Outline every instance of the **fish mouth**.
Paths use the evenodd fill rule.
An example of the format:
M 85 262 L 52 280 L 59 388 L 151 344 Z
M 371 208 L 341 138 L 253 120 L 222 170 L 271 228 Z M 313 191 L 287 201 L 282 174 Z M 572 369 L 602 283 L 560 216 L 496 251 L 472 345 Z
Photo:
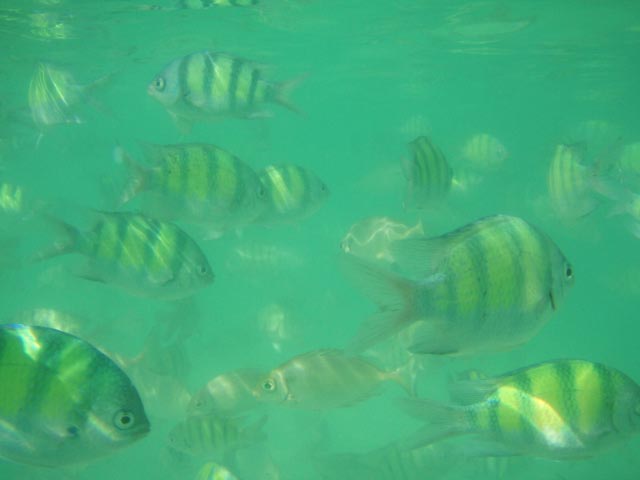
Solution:
M 552 291 L 549 291 L 549 298 L 551 306 L 554 311 L 556 310 L 556 304 L 554 296 Z

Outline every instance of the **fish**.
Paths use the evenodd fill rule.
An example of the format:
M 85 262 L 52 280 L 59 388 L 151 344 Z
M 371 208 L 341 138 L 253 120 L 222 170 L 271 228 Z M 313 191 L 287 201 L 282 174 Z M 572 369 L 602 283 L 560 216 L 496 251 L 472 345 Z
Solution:
M 198 472 L 194 480 L 239 480 L 230 470 L 225 467 L 214 462 L 209 462 L 204 464 Z
M 256 6 L 259 2 L 259 0 L 181 0 L 177 3 L 180 8 L 194 10 L 206 9 L 212 6 L 218 6 L 227 7 L 225 6 L 243 7 Z
M 628 188 L 635 192 L 640 192 L 640 141 L 622 146 L 618 157 L 615 166 L 620 183 L 624 184 Z
M 257 175 L 250 166 L 234 155 L 215 145 L 192 143 L 172 145 L 144 145 L 145 156 L 152 166 L 148 167 L 138 164 L 121 148 L 116 147 L 114 154 L 116 161 L 126 164 L 131 172 L 130 179 L 120 199 L 120 205 L 128 204 L 134 198 L 141 196 L 141 211 L 167 221 L 179 220 L 183 222 L 203 226 L 211 231 L 222 231 L 248 224 L 258 217 L 266 205 L 266 192 Z
M 10 324 L 0 326 L 0 383 L 3 387 L 0 397 L 0 457 L 22 464 L 53 467 L 87 463 L 141 440 L 151 429 L 138 393 L 128 377 L 111 359 L 87 342 L 70 334 L 46 327 Z
M 414 208 L 421 209 L 445 198 L 449 192 L 451 187 L 453 174 L 451 168 L 441 150 L 426 136 L 421 136 L 409 143 L 411 158 L 403 160 L 403 169 L 407 184 L 404 203 L 405 208 Z
M 265 415 L 253 423 L 246 426 L 246 418 L 228 418 L 215 415 L 201 415 L 188 417 L 173 427 L 169 433 L 169 443 L 170 447 L 180 452 L 194 456 L 211 455 L 218 454 L 223 457 L 236 450 L 249 447 L 255 444 L 263 442 L 266 438 L 263 428 L 267 420 Z
M 501 166 L 508 157 L 509 152 L 499 139 L 488 133 L 479 133 L 471 136 L 464 144 L 461 150 L 461 159 L 464 163 L 469 165 L 480 171 L 493 171 Z
M 21 311 L 12 316 L 11 323 L 32 326 L 38 326 L 50 328 L 68 333 L 78 337 L 86 338 L 87 328 L 87 324 L 86 319 L 82 319 L 63 311 L 51 308 L 34 308 Z
M 476 453 L 491 456 L 514 455 L 527 455 L 561 460 L 587 458 L 618 444 L 640 432 L 640 386 L 631 378 L 617 369 L 598 363 L 585 360 L 567 359 L 540 363 L 493 378 L 464 382 L 458 385 L 458 398 L 467 398 L 463 405 L 441 405 L 428 400 L 406 399 L 400 404 L 408 414 L 428 422 L 427 426 L 401 443 L 408 446 L 431 444 L 445 438 L 472 434 L 477 438 Z
M 497 215 L 483 218 L 441 236 L 399 240 L 392 245 L 392 251 L 398 260 L 402 273 L 392 272 L 379 266 L 346 255 L 341 263 L 346 276 L 380 307 L 380 311 L 363 323 L 349 347 L 354 351 L 360 351 L 398 333 L 409 352 L 442 355 L 458 355 L 506 350 L 527 342 L 543 327 L 560 304 L 574 282 L 574 268 L 550 237 L 521 218 L 504 215 Z
M 583 164 L 579 145 L 569 145 L 559 144 L 555 148 L 547 174 L 547 184 L 549 197 L 552 206 L 557 215 L 565 219 L 575 219 L 586 216 L 595 210 L 599 205 L 596 193 L 596 168 Z
M 314 173 L 309 169 L 296 165 L 286 164 L 270 165 L 257 172 L 265 191 L 266 202 L 267 206 L 255 221 L 257 223 L 268 224 L 294 222 L 307 218 L 317 211 L 326 201 L 329 195 L 329 190 L 326 184 Z
M 424 236 L 424 230 L 421 220 L 411 227 L 393 218 L 384 216 L 375 216 L 366 218 L 353 224 L 340 242 L 341 249 L 344 253 L 355 256 L 364 260 L 389 264 L 393 264 L 395 260 L 390 249 L 392 242 L 402 239 L 420 237 Z
M 96 212 L 92 213 L 95 218 L 91 229 L 82 232 L 72 225 L 52 217 L 48 220 L 63 232 L 64 238 L 51 247 L 35 254 L 31 260 L 37 262 L 68 254 L 80 254 L 87 259 L 86 267 L 76 275 L 88 280 L 115 285 L 134 295 L 169 300 L 174 300 L 190 296 L 213 282 L 214 274 L 205 255 L 193 239 L 185 232 L 174 224 L 163 222 L 140 214 L 125 212 Z
M 220 374 L 208 381 L 206 385 L 193 395 L 187 407 L 187 414 L 191 416 L 214 415 L 221 417 L 236 417 L 261 406 L 253 394 L 253 389 L 260 379 L 264 377 L 264 372 L 256 369 L 238 369 Z
M 382 384 L 389 381 L 397 383 L 411 395 L 414 391 L 414 374 L 408 369 L 402 368 L 392 371 L 383 371 L 363 358 L 335 349 L 322 349 L 308 352 L 293 358 L 274 369 L 257 384 L 253 393 L 260 402 L 272 403 L 287 407 L 311 410 L 323 410 L 350 406 L 380 393 Z
M 226 116 L 248 118 L 264 115 L 261 110 L 266 103 L 276 103 L 295 112 L 299 111 L 289 100 L 290 93 L 302 79 L 295 79 L 287 82 L 277 83 L 266 80 L 260 67 L 252 62 L 222 52 L 200 51 L 173 60 L 153 78 L 147 89 L 148 94 L 164 106 L 181 130 L 188 131 L 193 123 L 197 121 L 217 120 Z
M 265 336 L 270 345 L 276 352 L 281 353 L 286 345 L 290 346 L 295 341 L 299 341 L 302 334 L 300 327 L 301 322 L 297 315 L 284 305 L 279 303 L 274 302 L 268 304 L 261 308 L 258 314 L 257 324 L 259 329 Z

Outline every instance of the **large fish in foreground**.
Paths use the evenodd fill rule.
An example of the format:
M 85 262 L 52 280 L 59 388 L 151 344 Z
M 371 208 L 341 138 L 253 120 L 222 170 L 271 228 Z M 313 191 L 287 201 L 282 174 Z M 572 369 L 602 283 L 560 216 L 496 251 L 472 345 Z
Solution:
M 18 325 L 0 325 L 0 456 L 16 462 L 45 466 L 58 466 L 89 462 L 130 444 L 146 435 L 151 429 L 138 393 L 124 372 L 110 359 L 91 345 L 77 337 L 50 328 Z
M 291 89 L 297 85 L 298 80 L 281 83 L 270 82 L 264 78 L 262 69 L 248 61 L 223 53 L 204 51 L 190 54 L 171 61 L 150 83 L 147 90 L 149 94 L 166 108 L 178 125 L 186 129 L 195 121 L 217 120 L 226 116 L 245 118 L 262 114 L 264 105 L 268 103 L 276 103 L 295 111 L 297 110 L 289 100 L 288 95 Z
M 118 286 L 135 295 L 171 300 L 187 297 L 213 282 L 214 276 L 206 257 L 194 240 L 178 226 L 138 214 L 125 212 L 95 212 L 95 219 L 92 227 L 86 231 L 81 231 L 70 225 L 57 220 L 52 220 L 65 234 L 65 238 L 51 248 L 39 253 L 33 259 L 37 261 L 68 254 L 81 254 L 87 259 L 86 268 L 78 275 L 90 280 Z
M 403 442 L 408 447 L 427 444 L 452 436 L 475 434 L 473 449 L 488 456 L 527 455 L 565 459 L 584 458 L 621 443 L 632 436 L 640 433 L 640 386 L 628 376 L 613 368 L 597 363 L 581 360 L 562 360 L 538 364 L 497 377 L 465 382 L 454 386 L 457 398 L 465 398 L 464 405 L 447 406 L 424 400 L 404 400 L 403 405 L 407 412 L 428 422 L 428 426 Z
M 526 342 L 538 332 L 557 308 L 574 280 L 573 268 L 558 247 L 547 235 L 520 218 L 501 215 L 481 219 L 454 231 L 438 237 L 400 240 L 393 244 L 392 251 L 400 266 L 413 277 L 406 277 L 352 257 L 344 258 L 345 271 L 380 308 L 379 312 L 363 324 L 353 343 L 355 350 L 364 349 L 400 331 L 406 347 L 413 353 L 445 354 L 452 355 L 505 350 Z

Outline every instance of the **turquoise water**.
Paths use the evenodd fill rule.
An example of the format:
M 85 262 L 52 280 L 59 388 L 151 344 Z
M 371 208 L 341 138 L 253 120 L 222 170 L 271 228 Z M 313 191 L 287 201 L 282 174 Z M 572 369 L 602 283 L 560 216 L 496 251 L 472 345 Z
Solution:
M 640 292 L 640 261 L 631 214 L 609 214 L 630 202 L 628 194 L 594 195 L 597 209 L 579 219 L 558 215 L 547 190 L 547 174 L 556 144 L 577 144 L 586 165 L 605 165 L 617 192 L 622 191 L 619 161 L 624 147 L 640 140 L 637 119 L 640 103 L 637 87 L 640 8 L 634 1 L 394 2 L 262 1 L 255 7 L 213 7 L 203 10 L 179 9 L 171 2 L 5 0 L 0 8 L 0 32 L 4 53 L 0 74 L 4 93 L 0 102 L 0 180 L 22 187 L 29 201 L 24 220 L 3 216 L 2 243 L 8 254 L 0 279 L 2 318 L 12 322 L 24 310 L 43 308 L 67 312 L 81 321 L 80 336 L 126 362 L 143 352 L 147 336 L 162 319 L 196 334 L 178 336 L 187 364 L 179 363 L 170 375 L 156 375 L 158 358 L 132 372 L 153 426 L 149 436 L 103 459 L 67 469 L 50 469 L 0 462 L 0 478 L 31 479 L 194 478 L 199 468 L 217 455 L 176 455 L 167 450 L 168 433 L 184 416 L 187 398 L 216 375 L 239 368 L 271 369 L 307 350 L 344 347 L 376 306 L 340 273 L 340 242 L 353 223 L 372 216 L 389 216 L 412 226 L 421 219 L 425 235 L 438 235 L 490 214 L 518 215 L 548 233 L 574 265 L 577 282 L 547 326 L 527 344 L 507 352 L 468 357 L 428 359 L 418 378 L 418 396 L 444 400 L 445 383 L 452 374 L 473 368 L 491 375 L 556 358 L 582 358 L 610 365 L 640 381 L 635 318 Z M 294 163 L 314 171 L 330 188 L 329 200 L 308 219 L 272 226 L 248 225 L 207 241 L 190 225 L 175 221 L 197 240 L 215 272 L 215 283 L 178 303 L 137 297 L 124 290 L 77 277 L 72 257 L 17 267 L 13 259 L 52 241 L 54 234 L 29 213 L 43 205 L 58 213 L 82 209 L 113 209 L 129 172 L 113 158 L 114 147 L 119 144 L 141 158 L 139 142 L 162 144 L 201 142 L 215 144 L 233 153 L 257 170 L 273 163 Z M 236 468 L 239 479 L 377 478 L 399 478 L 377 468 L 381 453 L 361 457 L 375 467 L 359 468 L 357 461 L 341 462 L 327 454 L 371 452 L 417 430 L 422 424 L 402 412 L 395 400 L 405 394 L 393 384 L 382 393 L 354 406 L 319 412 L 274 407 L 247 414 L 250 425 L 266 416 L 266 440 L 239 451 Z M 230 118 L 196 123 L 189 132 L 181 132 L 161 105 L 146 93 L 148 83 L 173 59 L 202 50 L 220 51 L 258 63 L 273 82 L 303 78 L 290 97 L 302 114 L 268 103 L 259 118 Z M 580 460 L 556 461 L 527 457 L 488 459 L 466 455 L 464 438 L 427 466 L 418 478 L 633 479 L 640 477 L 636 437 L 608 452 Z M 407 143 L 427 133 L 448 158 L 458 182 L 444 202 L 424 210 L 404 210 L 402 160 L 408 156 Z M 39 61 L 71 74 L 79 86 L 98 81 L 70 110 L 67 124 L 35 124 L 27 92 Z M 462 151 L 470 136 L 486 133 L 498 138 L 509 154 L 499 166 L 469 168 Z M 274 336 L 264 326 L 268 319 L 284 328 Z M 379 366 L 392 369 L 394 361 L 378 358 Z

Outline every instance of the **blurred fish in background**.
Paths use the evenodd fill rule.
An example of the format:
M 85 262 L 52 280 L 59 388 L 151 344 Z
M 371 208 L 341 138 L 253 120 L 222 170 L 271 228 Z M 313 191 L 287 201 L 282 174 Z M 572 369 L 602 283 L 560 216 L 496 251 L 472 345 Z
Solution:
M 3 393 L 0 397 L 0 420 L 5 431 L 0 447 L 0 456 L 16 462 L 50 467 L 86 463 L 139 440 L 149 432 L 150 426 L 138 393 L 128 377 L 114 362 L 87 342 L 75 336 L 48 327 L 14 325 L 2 325 L 0 329 L 0 376 L 3 385 Z
M 195 224 L 203 227 L 210 236 L 214 237 L 229 229 L 245 225 L 256 219 L 266 207 L 266 191 L 256 173 L 244 162 L 232 154 L 214 145 L 201 144 L 156 145 L 142 144 L 144 156 L 152 166 L 148 167 L 137 163 L 120 147 L 115 147 L 115 160 L 130 167 L 130 179 L 120 199 L 121 206 L 137 198 L 143 211 L 161 219 Z
M 204 464 L 197 474 L 194 480 L 238 480 L 238 478 L 229 470 L 225 467 L 214 462 L 209 462 Z
M 499 139 L 488 133 L 477 133 L 470 136 L 461 148 L 460 157 L 462 164 L 476 171 L 484 173 L 494 171 L 501 167 L 509 156 L 509 152 Z
M 265 199 L 266 207 L 255 220 L 256 223 L 267 224 L 287 223 L 300 221 L 310 216 L 320 208 L 329 196 L 329 189 L 321 179 L 309 169 L 296 165 L 286 164 L 270 165 L 257 172 L 265 191 Z
M 222 52 L 203 51 L 190 54 L 171 61 L 162 71 L 157 74 L 148 87 L 148 94 L 164 106 L 182 131 L 188 132 L 194 122 L 217 120 L 228 116 L 246 118 L 267 115 L 263 108 L 266 103 L 276 103 L 295 112 L 299 111 L 289 99 L 290 92 L 297 86 L 302 78 L 280 83 L 271 82 L 263 77 L 263 69 L 251 62 Z
M 453 173 L 444 155 L 438 147 L 427 137 L 422 136 L 415 139 L 409 144 L 410 158 L 403 160 L 403 169 L 407 183 L 404 203 L 404 207 L 408 209 L 415 208 L 420 210 L 443 200 L 450 191 Z
M 257 319 L 258 327 L 272 347 L 275 352 L 282 353 L 284 347 L 289 346 L 293 343 L 300 340 L 301 330 L 299 319 L 295 318 L 293 312 L 281 303 L 274 302 L 266 305 L 259 310 Z
M 225 7 L 229 6 L 238 7 L 250 7 L 258 4 L 260 0 L 179 0 L 177 5 L 181 8 L 195 10 L 205 9 L 214 6 L 220 6 Z

